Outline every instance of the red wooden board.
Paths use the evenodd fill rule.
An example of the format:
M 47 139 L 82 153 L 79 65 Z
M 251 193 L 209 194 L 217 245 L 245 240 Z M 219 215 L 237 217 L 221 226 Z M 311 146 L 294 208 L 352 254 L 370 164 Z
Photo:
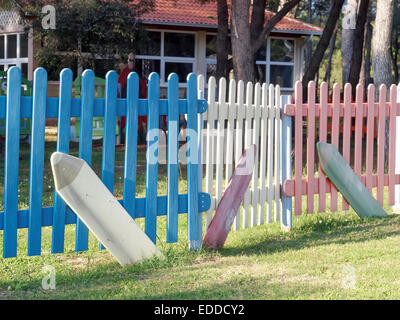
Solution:
M 226 189 L 219 203 L 215 214 L 208 228 L 203 241 L 203 246 L 216 249 L 223 247 L 223 246 L 230 231 L 235 217 L 251 180 L 254 166 L 254 159 L 256 155 L 256 145 L 254 144 L 244 151 Z

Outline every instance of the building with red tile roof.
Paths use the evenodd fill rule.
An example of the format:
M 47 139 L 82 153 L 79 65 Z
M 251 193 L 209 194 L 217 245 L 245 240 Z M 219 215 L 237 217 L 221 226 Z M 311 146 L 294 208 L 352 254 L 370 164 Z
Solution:
M 172 72 L 178 73 L 182 88 L 188 73 L 193 72 L 209 77 L 215 74 L 216 68 L 217 1 L 211 1 L 202 3 L 197 0 L 155 0 L 155 8 L 139 17 L 147 29 L 151 42 L 145 47 L 136 52 L 136 66 L 140 74 L 145 78 L 153 71 L 160 73 L 161 86 L 166 86 L 168 75 Z M 295 81 L 302 78 L 304 49 L 305 38 L 309 36 L 318 36 L 322 34 L 323 29 L 297 19 L 285 17 L 275 26 L 265 44 L 259 52 L 256 64 L 259 79 L 268 83 L 280 84 L 284 91 L 292 92 Z M 23 73 L 26 78 L 32 81 L 35 64 L 33 57 L 34 46 L 31 39 L 26 38 L 18 22 L 18 16 L 13 13 L 1 12 L 0 17 L 0 25 L 6 26 L 0 33 L 0 70 L 6 70 L 13 65 L 21 67 Z M 267 20 L 273 16 L 274 12 L 266 11 Z M 103 78 L 105 74 L 95 74 Z M 84 70 L 77 70 L 78 75 Z

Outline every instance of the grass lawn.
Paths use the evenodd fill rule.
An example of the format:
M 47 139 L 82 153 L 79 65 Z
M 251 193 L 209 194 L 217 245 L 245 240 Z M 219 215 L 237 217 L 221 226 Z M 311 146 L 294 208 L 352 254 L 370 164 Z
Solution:
M 42 257 L 26 257 L 27 230 L 19 230 L 18 258 L 0 259 L 0 299 L 305 299 L 400 299 L 400 249 L 400 216 L 392 215 L 385 218 L 362 220 L 351 210 L 347 212 L 316 214 L 294 217 L 293 230 L 288 233 L 282 231 L 278 222 L 229 233 L 225 248 L 217 251 L 205 250 L 189 252 L 186 237 L 186 215 L 180 215 L 179 243 L 165 244 L 166 217 L 158 217 L 158 246 L 165 256 L 164 260 L 151 260 L 128 267 L 121 267 L 106 250 L 98 250 L 98 242 L 91 234 L 88 252 L 74 253 L 75 225 L 69 225 L 66 229 L 66 252 L 62 254 L 50 254 L 51 228 L 43 227 Z M 28 206 L 29 152 L 27 147 L 21 146 L 20 183 L 20 209 Z M 55 142 L 50 139 L 46 142 L 44 197 L 45 205 L 52 205 L 53 183 L 48 159 L 55 148 Z M 42 289 L 43 270 L 44 266 L 53 266 L 56 272 L 56 290 L 46 290 Z M 115 189 L 116 196 L 122 196 L 123 152 L 117 152 L 116 160 Z M 144 151 L 139 151 L 138 184 L 138 196 L 144 195 L 144 164 Z M 93 162 L 95 171 L 99 174 L 101 170 L 101 144 L 94 146 Z M 159 192 L 166 194 L 166 166 L 160 166 Z M 71 152 L 77 154 L 77 145 L 71 144 Z M 0 253 L 2 250 L 2 231 L 0 231 Z M 179 192 L 184 192 L 186 187 L 183 182 Z M 4 178 L 0 175 L 0 185 L 4 186 Z M 136 220 L 143 227 L 143 219 Z M 4 168 L 0 166 L 0 172 L 4 172 Z

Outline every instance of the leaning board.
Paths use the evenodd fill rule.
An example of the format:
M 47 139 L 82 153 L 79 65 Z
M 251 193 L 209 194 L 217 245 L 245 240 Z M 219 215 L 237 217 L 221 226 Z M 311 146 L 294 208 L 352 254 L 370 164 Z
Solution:
M 130 216 L 118 201 L 97 176 L 96 174 L 84 160 L 59 152 L 54 152 L 50 159 L 55 182 L 56 191 L 66 203 L 85 224 L 118 261 L 122 265 L 127 265 L 141 261 L 147 258 L 151 258 L 155 256 L 162 258 L 162 255 L 155 245 Z

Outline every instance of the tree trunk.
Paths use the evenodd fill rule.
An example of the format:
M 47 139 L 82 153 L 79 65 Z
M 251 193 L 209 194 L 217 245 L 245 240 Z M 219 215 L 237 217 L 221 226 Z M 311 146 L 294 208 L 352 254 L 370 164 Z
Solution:
M 295 6 L 288 12 L 286 16 L 291 18 L 295 18 L 297 9 L 297 5 Z M 289 0 L 280 0 L 279 3 L 278 11 L 282 9 L 284 6 L 286 4 L 291 1 Z M 266 2 L 265 0 L 264 3 Z
M 377 0 L 377 7 L 375 23 L 375 27 L 373 32 L 372 49 L 373 60 L 372 63 L 374 83 L 378 92 L 380 84 L 385 84 L 389 88 L 393 80 L 392 75 L 390 51 L 391 41 L 392 22 L 394 5 L 394 0 Z
M 348 81 L 352 86 L 352 94 L 353 98 L 355 97 L 356 87 L 359 81 L 360 75 L 361 66 L 363 58 L 364 44 L 364 32 L 365 24 L 367 19 L 369 3 L 369 0 L 360 0 L 360 4 L 359 9 L 357 16 L 356 28 L 354 34 L 353 50 L 352 54 L 350 70 Z
M 375 23 L 375 27 L 373 32 L 372 49 L 373 60 L 372 62 L 374 85 L 375 83 L 375 98 L 378 99 L 379 95 L 379 89 L 380 85 L 385 84 L 388 92 L 393 80 L 392 75 L 390 51 L 391 41 L 391 35 L 393 18 L 394 0 L 377 0 L 377 7 Z M 388 119 L 386 120 L 385 145 L 385 153 L 388 149 Z
M 391 51 L 392 65 L 394 72 L 394 82 L 397 84 L 399 82 L 400 78 L 398 63 L 398 56 L 400 48 L 399 41 L 399 31 L 400 30 L 396 29 L 392 31 L 394 31 L 393 43 Z
M 342 63 L 342 81 L 343 87 L 347 83 L 349 78 L 350 70 L 352 59 L 353 46 L 356 24 L 358 1 L 356 0 L 348 0 L 344 7 L 344 16 L 342 24 L 342 39 L 341 43 Z
M 305 69 L 307 69 L 309 64 L 311 60 L 312 52 L 312 36 L 308 36 L 306 39 L 305 50 Z M 307 22 L 310 23 L 311 23 L 312 15 L 312 0 L 308 0 L 307 9 Z
M 250 0 L 232 0 L 231 13 L 231 37 L 233 61 L 235 76 L 236 80 L 242 80 L 246 83 L 249 81 L 254 81 L 254 56 L 249 49 L 251 48 L 251 37 L 249 19 Z
M 335 49 L 335 45 L 337 33 L 337 28 L 336 28 L 330 40 L 329 49 L 328 63 L 327 70 L 325 76 L 324 81 L 328 83 L 328 86 L 330 86 L 331 76 L 332 64 L 333 54 Z
M 255 82 L 255 57 L 258 51 L 264 43 L 276 24 L 284 18 L 286 14 L 298 4 L 301 0 L 290 0 L 285 3 L 282 9 L 277 12 L 264 27 L 265 17 L 265 3 L 260 0 L 253 0 L 253 8 L 252 19 L 254 18 L 254 25 L 249 23 L 251 0 L 231 0 L 231 39 L 234 71 L 236 80 L 250 81 Z M 264 17 L 263 21 L 260 17 Z
M 332 5 L 328 19 L 322 35 L 308 67 L 306 70 L 302 80 L 303 88 L 303 96 L 305 100 L 307 96 L 307 90 L 308 82 L 314 80 L 317 73 L 325 52 L 328 46 L 333 33 L 340 15 L 344 0 L 333 0 Z
M 228 8 L 226 0 L 218 0 L 218 27 L 216 47 L 217 60 L 217 64 L 216 73 L 217 81 L 222 77 L 228 78 L 229 74 L 228 51 L 229 53 L 229 37 L 228 14 Z
M 371 21 L 371 12 L 369 12 L 367 16 L 367 19 L 364 30 L 364 45 L 365 49 L 363 51 L 362 57 L 362 61 L 359 78 L 359 83 L 363 86 L 364 90 L 363 89 L 364 98 L 366 95 L 366 91 L 367 87 L 371 81 L 370 77 L 371 63 L 371 47 L 372 31 L 372 27 L 370 23 Z

